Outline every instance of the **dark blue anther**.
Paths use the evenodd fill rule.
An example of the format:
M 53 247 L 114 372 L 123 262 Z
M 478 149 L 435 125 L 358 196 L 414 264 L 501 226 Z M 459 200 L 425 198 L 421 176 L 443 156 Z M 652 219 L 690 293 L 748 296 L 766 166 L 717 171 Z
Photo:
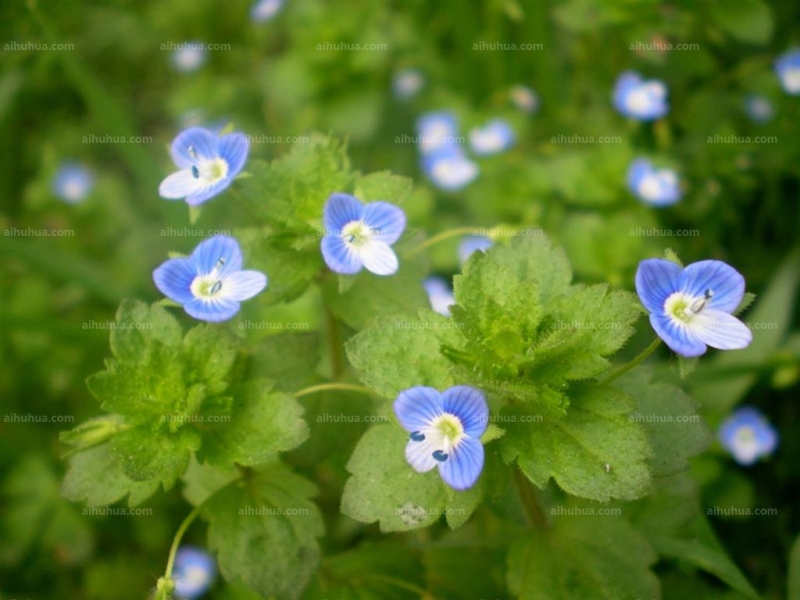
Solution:
M 419 432 L 420 431 L 415 431 L 410 434 L 410 439 L 414 441 L 419 442 L 423 441 L 425 439 L 425 435 Z
M 437 450 L 432 453 L 433 458 L 440 462 L 443 462 L 447 460 L 448 456 L 449 455 L 445 453 L 441 450 Z
M 197 166 L 195 165 L 194 164 L 191 168 L 192 172 L 194 178 L 199 178 L 199 170 Z

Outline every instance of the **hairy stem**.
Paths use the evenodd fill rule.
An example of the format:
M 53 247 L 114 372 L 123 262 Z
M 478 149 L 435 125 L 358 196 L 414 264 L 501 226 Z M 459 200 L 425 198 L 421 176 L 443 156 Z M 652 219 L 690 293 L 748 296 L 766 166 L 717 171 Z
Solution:
M 610 383 L 626 373 L 642 362 L 653 353 L 660 344 L 662 340 L 657 337 L 654 341 L 637 356 L 628 363 L 601 380 L 599 383 L 605 385 Z

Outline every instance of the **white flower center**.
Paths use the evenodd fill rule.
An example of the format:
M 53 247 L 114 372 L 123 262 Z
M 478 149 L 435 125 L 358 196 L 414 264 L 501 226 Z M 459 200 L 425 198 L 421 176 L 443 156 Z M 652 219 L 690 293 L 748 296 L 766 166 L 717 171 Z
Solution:
M 199 161 L 192 169 L 193 174 L 196 179 L 202 179 L 208 185 L 214 184 L 228 176 L 229 166 L 227 162 L 222 158 L 217 157 L 213 159 Z
M 435 181 L 446 186 L 453 186 L 457 187 L 467 183 L 473 179 L 477 173 L 477 168 L 475 164 L 467 160 L 453 159 L 444 159 L 436 162 L 431 169 L 431 173 Z
M 707 305 L 713 296 L 713 291 L 709 289 L 705 291 L 703 295 L 697 296 L 690 295 L 683 292 L 676 292 L 670 295 L 666 300 L 664 304 L 664 310 L 667 315 L 680 322 L 686 324 L 690 323 Z
M 796 92 L 800 91 L 800 68 L 794 67 L 785 70 L 782 77 L 785 88 L 791 92 Z
M 211 273 L 203 275 L 197 275 L 192 282 L 190 286 L 190 291 L 195 297 L 205 299 L 211 299 L 218 295 L 222 292 L 223 282 L 219 275 L 221 269 L 224 264 L 224 259 L 220 258 Z
M 375 232 L 365 223 L 359 220 L 360 221 L 354 221 L 349 223 L 342 228 L 341 236 L 347 245 L 353 248 L 359 248 L 363 246 L 371 240 Z
M 738 457 L 747 461 L 752 461 L 758 455 L 760 450 L 758 441 L 754 429 L 749 426 L 742 426 L 736 430 L 733 440 L 733 446 Z
M 411 433 L 410 439 L 416 442 L 425 442 L 428 448 L 433 448 L 432 454 L 433 458 L 440 462 L 447 460 L 453 448 L 457 447 L 466 436 L 462 422 L 456 415 L 449 413 L 444 413 L 433 419 L 424 430 Z

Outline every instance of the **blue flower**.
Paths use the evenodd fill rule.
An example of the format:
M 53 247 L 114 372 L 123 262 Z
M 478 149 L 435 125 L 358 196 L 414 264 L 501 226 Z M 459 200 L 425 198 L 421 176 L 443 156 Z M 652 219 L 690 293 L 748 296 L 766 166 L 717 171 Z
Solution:
M 180 170 L 163 180 L 159 188 L 160 196 L 167 199 L 184 199 L 190 205 L 199 205 L 226 189 L 243 167 L 247 158 L 249 147 L 249 140 L 244 134 L 235 133 L 219 136 L 212 130 L 200 127 L 192 127 L 181 132 L 173 141 L 171 147 L 171 157 Z
M 668 108 L 666 101 L 667 89 L 663 82 L 656 80 L 645 81 L 635 72 L 625 72 L 616 80 L 613 96 L 613 102 L 616 109 L 625 116 L 642 121 L 649 121 L 657 119 L 667 114 Z
M 434 276 L 430 276 L 423 281 L 423 286 L 429 297 L 432 309 L 436 312 L 445 316 L 450 316 L 450 312 L 449 307 L 455 303 L 454 295 L 450 287 L 445 280 L 440 277 Z
M 800 94 L 800 48 L 793 48 L 782 55 L 775 60 L 774 67 L 783 88 L 789 95 L 796 95 Z
M 324 220 L 325 234 L 321 242 L 321 249 L 325 262 L 332 271 L 343 274 L 355 274 L 364 268 L 378 275 L 391 275 L 398 270 L 398 259 L 390 246 L 398 240 L 406 225 L 405 215 L 401 209 L 387 202 L 373 202 L 365 205 L 354 197 L 343 193 L 335 193 L 329 197 L 324 208 Z
M 58 170 L 53 179 L 52 187 L 54 194 L 64 201 L 70 204 L 78 204 L 88 196 L 94 186 L 94 178 L 91 172 L 87 168 L 80 164 L 72 162 L 65 162 Z
M 742 275 L 724 262 L 713 260 L 696 262 L 683 268 L 670 261 L 662 259 L 650 259 L 640 262 L 635 278 L 636 290 L 644 306 L 650 313 L 650 322 L 659 337 L 675 352 L 687 357 L 699 356 L 706 352 L 707 346 L 727 350 L 744 348 L 752 342 L 752 335 L 747 326 L 731 314 L 739 305 L 743 297 L 745 282 Z
M 758 123 L 765 123 L 769 121 L 773 118 L 775 112 L 772 103 L 765 96 L 754 94 L 749 94 L 745 99 L 745 111 L 752 120 Z
M 174 67 L 177 71 L 187 73 L 196 71 L 204 65 L 207 59 L 207 52 L 204 42 L 194 41 L 184 42 L 178 45 L 177 49 L 173 51 L 171 59 Z
M 458 247 L 458 253 L 461 264 L 463 265 L 472 254 L 477 251 L 483 252 L 492 247 L 494 242 L 489 237 L 478 235 L 470 235 L 463 238 Z
M 776 449 L 778 442 L 778 433 L 769 423 L 759 410 L 753 407 L 746 406 L 740 408 L 722 423 L 719 432 L 719 437 L 722 444 L 732 455 L 735 461 L 740 464 L 746 466 L 752 465 L 761 457 L 771 455 Z
M 678 178 L 675 172 L 669 169 L 656 169 L 647 159 L 637 159 L 631 165 L 628 171 L 628 186 L 633 193 L 644 202 L 652 206 L 667 206 L 675 203 L 682 197 Z
M 508 149 L 515 143 L 515 134 L 507 122 L 501 119 L 493 119 L 482 127 L 474 128 L 470 130 L 469 137 L 471 147 L 474 152 L 480 156 L 493 155 Z
M 460 147 L 451 145 L 439 149 L 423 156 L 422 168 L 429 180 L 438 188 L 449 191 L 457 191 L 472 182 L 479 174 L 478 166 L 468 158 Z
M 267 277 L 261 272 L 242 269 L 242 253 L 236 240 L 228 236 L 218 235 L 200 243 L 189 257 L 170 259 L 153 271 L 153 279 L 158 289 L 171 300 L 183 305 L 185 311 L 194 318 L 210 322 L 218 322 L 230 319 L 240 310 L 240 303 L 260 293 L 267 286 Z
M 423 114 L 417 120 L 416 126 L 419 139 L 419 147 L 422 154 L 426 155 L 438 150 L 451 147 L 459 142 L 458 133 L 458 123 L 454 114 L 448 111 L 437 111 Z
M 216 567 L 214 559 L 204 550 L 190 546 L 181 546 L 176 553 L 173 571 L 173 578 L 175 582 L 175 591 L 178 596 L 190 600 L 198 598 L 207 592 L 216 577 Z
M 408 99 L 417 95 L 422 88 L 425 82 L 423 75 L 418 69 L 412 68 L 408 68 L 397 72 L 394 76 L 392 83 L 393 92 L 395 97 L 402 100 Z
M 285 0 L 258 0 L 252 7 L 250 14 L 251 20 L 257 23 L 264 23 L 274 18 L 281 10 L 285 4 Z
M 526 86 L 520 85 L 515 85 L 510 89 L 509 93 L 512 104 L 524 112 L 529 113 L 535 112 L 539 105 L 539 99 L 534 90 Z
M 417 386 L 401 392 L 394 403 L 394 410 L 401 425 L 410 435 L 405 451 L 406 460 L 417 472 L 424 473 L 437 467 L 444 482 L 455 490 L 466 490 L 475 484 L 482 470 L 484 461 L 484 448 L 479 439 L 487 428 L 489 412 L 484 394 L 477 389 L 466 386 L 455 386 L 441 393 L 431 387 Z

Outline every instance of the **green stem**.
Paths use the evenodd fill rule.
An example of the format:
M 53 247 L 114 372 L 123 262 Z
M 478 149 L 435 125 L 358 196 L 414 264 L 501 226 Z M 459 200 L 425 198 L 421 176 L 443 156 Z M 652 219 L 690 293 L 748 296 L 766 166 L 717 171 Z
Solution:
M 171 548 L 164 576 L 167 580 L 171 578 L 176 554 L 182 538 L 187 529 L 200 513 L 201 505 L 199 505 L 193 509 L 181 524 L 176 533 Z
M 626 373 L 642 362 L 653 353 L 660 344 L 662 340 L 660 338 L 656 337 L 653 342 L 638 355 L 628 363 L 615 371 L 598 382 L 604 386 L 610 383 Z
M 444 231 L 430 238 L 423 242 L 418 246 L 412 249 L 405 254 L 404 258 L 408 259 L 413 257 L 420 253 L 427 248 L 449 238 L 463 235 L 476 234 L 479 228 L 473 227 L 461 227 Z
M 328 383 L 311 386 L 303 389 L 293 394 L 293 398 L 298 398 L 318 392 L 331 390 L 354 391 L 366 394 L 371 394 L 372 392 L 368 387 L 353 384 L 341 383 Z
M 536 493 L 530 481 L 520 469 L 516 468 L 513 475 L 515 485 L 531 525 L 538 529 L 543 529 L 548 527 L 547 520 L 540 506 L 536 497 Z

